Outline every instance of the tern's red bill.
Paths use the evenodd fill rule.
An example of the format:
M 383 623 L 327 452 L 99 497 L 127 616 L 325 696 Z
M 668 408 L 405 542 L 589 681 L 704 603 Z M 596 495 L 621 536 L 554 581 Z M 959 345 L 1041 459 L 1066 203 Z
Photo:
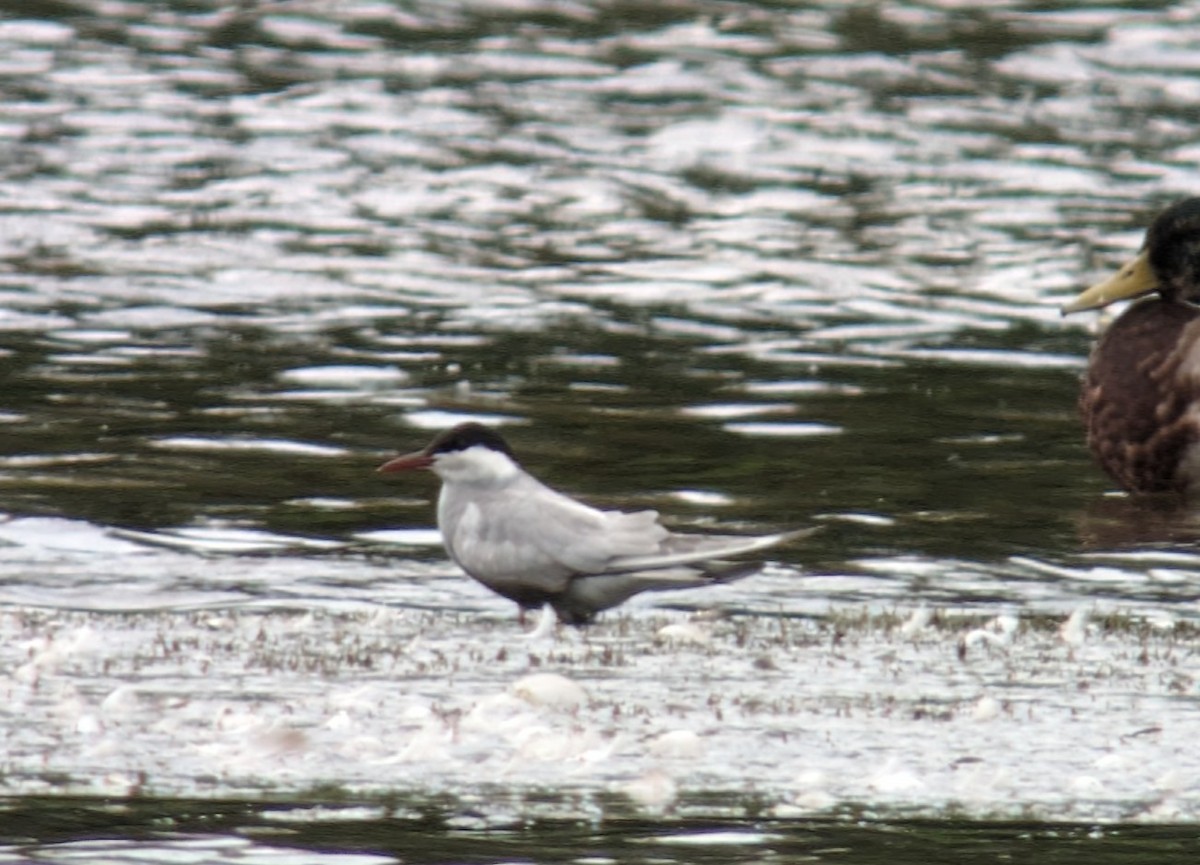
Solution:
M 433 458 L 424 451 L 418 451 L 396 457 L 384 463 L 378 467 L 377 471 L 381 473 L 390 473 L 403 471 L 429 468 L 433 462 Z

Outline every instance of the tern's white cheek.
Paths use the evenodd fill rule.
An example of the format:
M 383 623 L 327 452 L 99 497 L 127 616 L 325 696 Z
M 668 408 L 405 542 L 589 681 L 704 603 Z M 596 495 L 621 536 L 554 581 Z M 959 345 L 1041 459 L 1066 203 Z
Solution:
M 475 446 L 462 451 L 438 454 L 432 467 L 445 483 L 463 484 L 488 486 L 507 482 L 519 472 L 518 466 L 506 455 L 482 446 Z

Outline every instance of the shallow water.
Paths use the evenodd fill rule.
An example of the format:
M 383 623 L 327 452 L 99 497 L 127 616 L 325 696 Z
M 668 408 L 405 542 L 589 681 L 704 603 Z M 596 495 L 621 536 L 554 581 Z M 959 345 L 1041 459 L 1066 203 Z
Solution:
M 489 822 L 472 815 L 448 813 L 438 800 L 407 799 L 384 806 L 333 804 L 293 805 L 159 800 L 113 805 L 69 799 L 32 800 L 7 815 L 27 826 L 46 827 L 47 837 L 59 843 L 36 847 L 21 842 L 0 849 L 0 855 L 38 855 L 38 861 L 88 862 L 203 861 L 313 863 L 317 865 L 371 865 L 394 862 L 494 862 L 499 861 L 685 863 L 827 862 L 864 864 L 927 861 L 931 849 L 946 861 L 1010 861 L 1049 853 L 1055 862 L 1185 861 L 1197 845 L 1191 826 L 1124 827 L 1120 830 L 1065 824 L 1048 827 L 1028 822 L 972 823 L 953 820 L 927 821 L 755 821 L 751 824 L 714 817 L 659 820 L 621 811 L 606 822 L 513 816 Z M 87 826 L 92 838 L 79 842 L 59 822 Z
M 859 815 L 1169 823 L 1195 819 L 1196 516 L 1116 495 L 1084 451 L 1073 399 L 1097 317 L 1059 318 L 1058 304 L 1136 250 L 1144 224 L 1162 204 L 1200 189 L 1197 111 L 1200 4 L 694 3 L 282 3 L 237 11 L 218 4 L 51 4 L 0 9 L 0 137 L 8 157 L 0 163 L 0 512 L 3 774 L 12 797 L 112 796 L 307 801 L 315 789 L 368 797 L 440 795 L 460 804 L 503 790 L 505 813 L 522 815 L 539 800 L 617 798 L 644 812 L 745 821 Z M 657 507 L 678 528 L 765 531 L 820 524 L 811 540 L 776 552 L 765 575 L 722 589 L 639 598 L 587 633 L 528 643 L 510 608 L 446 564 L 432 527 L 430 478 L 380 479 L 373 466 L 463 417 L 501 424 L 526 463 L 549 483 L 609 507 Z M 589 695 L 564 715 L 522 702 L 514 683 L 541 671 L 565 676 Z

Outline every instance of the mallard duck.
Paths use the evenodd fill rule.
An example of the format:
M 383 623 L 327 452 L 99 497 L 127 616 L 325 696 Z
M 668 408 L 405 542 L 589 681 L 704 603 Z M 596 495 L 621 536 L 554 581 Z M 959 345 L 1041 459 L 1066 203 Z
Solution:
M 1119 300 L 1155 295 L 1136 302 L 1111 324 L 1093 348 L 1079 399 L 1089 447 L 1101 466 L 1126 490 L 1136 493 L 1200 493 L 1200 344 L 1200 271 L 1200 198 L 1190 198 L 1168 207 L 1152 221 L 1140 253 L 1111 277 L 1085 290 L 1062 310 L 1064 314 L 1101 308 Z

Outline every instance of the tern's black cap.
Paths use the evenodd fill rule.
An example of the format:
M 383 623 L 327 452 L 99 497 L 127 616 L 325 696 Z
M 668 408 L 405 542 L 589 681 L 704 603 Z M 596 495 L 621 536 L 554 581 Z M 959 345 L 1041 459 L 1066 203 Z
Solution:
M 477 422 L 468 422 L 458 425 L 437 435 L 424 451 L 431 456 L 442 453 L 450 453 L 465 450 L 475 446 L 482 446 L 503 453 L 515 462 L 517 458 L 508 444 L 499 433 Z

